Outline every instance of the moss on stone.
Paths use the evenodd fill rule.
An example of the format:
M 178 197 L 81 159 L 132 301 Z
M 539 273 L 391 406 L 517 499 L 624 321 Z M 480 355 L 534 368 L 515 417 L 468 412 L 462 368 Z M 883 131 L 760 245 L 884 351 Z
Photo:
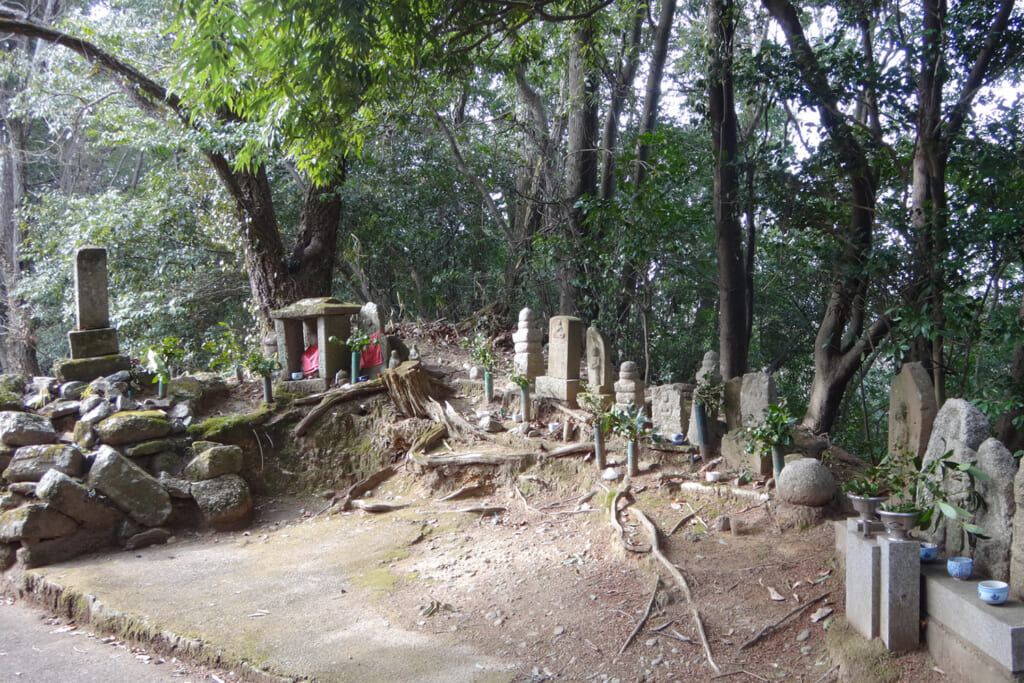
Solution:
M 192 425 L 188 429 L 189 435 L 197 440 L 218 441 L 228 438 L 242 430 L 247 430 L 266 421 L 272 413 L 272 408 L 267 404 L 262 404 L 260 408 L 253 413 L 228 415 L 209 418 L 201 423 Z

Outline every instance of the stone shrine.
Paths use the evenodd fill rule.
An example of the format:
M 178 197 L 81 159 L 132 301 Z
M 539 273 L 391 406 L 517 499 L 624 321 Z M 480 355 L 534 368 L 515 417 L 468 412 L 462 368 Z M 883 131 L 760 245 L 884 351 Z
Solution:
M 331 297 L 304 299 L 271 313 L 278 339 L 278 359 L 281 365 L 279 380 L 287 391 L 311 393 L 327 391 L 337 371 L 349 369 L 350 351 L 343 341 L 349 338 L 351 327 L 350 316 L 358 314 L 362 308 L 355 304 L 344 304 Z M 316 375 L 296 380 L 292 380 L 293 373 L 303 374 L 303 356 L 314 345 L 318 349 L 318 365 Z M 337 338 L 341 343 L 329 342 L 332 336 Z
M 88 246 L 79 248 L 75 251 L 74 278 L 76 321 L 76 330 L 69 331 L 70 359 L 54 362 L 54 373 L 60 381 L 88 381 L 130 368 L 130 360 L 125 356 L 119 354 L 119 343 L 116 329 L 110 326 L 108 293 L 107 254 L 104 248 Z
M 524 308 L 519 312 L 518 329 L 513 334 L 514 349 L 515 353 L 513 363 L 516 371 L 528 377 L 531 381 L 543 373 L 543 360 L 541 347 L 542 337 L 542 331 L 535 326 L 535 313 L 529 308 Z
M 549 341 L 547 374 L 535 378 L 537 396 L 564 400 L 574 407 L 580 388 L 580 358 L 583 345 L 583 322 L 578 318 L 567 316 L 553 316 L 549 323 Z
M 643 407 L 645 403 L 645 383 L 640 379 L 636 363 L 632 361 L 626 361 L 620 367 L 619 380 L 614 383 L 616 404 L 624 407 L 632 404 Z
M 586 333 L 586 356 L 588 379 L 588 391 L 600 395 L 610 396 L 614 390 L 613 381 L 614 383 L 613 373 L 607 350 L 608 345 L 605 337 L 596 327 L 590 326 Z

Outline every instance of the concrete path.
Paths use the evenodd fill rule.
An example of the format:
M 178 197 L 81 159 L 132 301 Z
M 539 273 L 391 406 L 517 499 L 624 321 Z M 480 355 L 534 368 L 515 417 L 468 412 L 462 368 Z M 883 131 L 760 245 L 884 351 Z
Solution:
M 174 663 L 145 655 L 137 655 L 119 641 L 107 642 L 80 629 L 50 622 L 43 613 L 28 606 L 0 601 L 0 681 L 23 681 L 35 683 L 65 683 L 72 680 L 77 683 L 166 682 L 186 683 L 202 679 L 189 675 Z
M 386 618 L 386 589 L 394 580 L 385 566 L 419 538 L 422 523 L 392 513 L 387 523 L 359 515 L 330 517 L 269 529 L 255 529 L 247 533 L 209 535 L 140 550 L 88 557 L 7 577 L 25 595 L 50 606 L 69 605 L 76 619 L 180 653 L 185 652 L 214 666 L 247 668 L 287 680 L 305 678 L 322 681 L 511 681 L 515 667 L 475 650 L 472 642 L 460 642 L 457 634 L 413 632 L 391 625 Z

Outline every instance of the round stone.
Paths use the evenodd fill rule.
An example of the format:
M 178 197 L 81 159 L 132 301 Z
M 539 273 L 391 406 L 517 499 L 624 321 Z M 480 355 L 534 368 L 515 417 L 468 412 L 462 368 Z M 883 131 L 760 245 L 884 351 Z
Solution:
M 788 463 L 781 471 L 776 481 L 779 498 L 783 501 L 791 504 L 818 507 L 826 505 L 835 495 L 836 485 L 834 478 L 829 469 L 818 460 L 811 458 L 804 458 Z

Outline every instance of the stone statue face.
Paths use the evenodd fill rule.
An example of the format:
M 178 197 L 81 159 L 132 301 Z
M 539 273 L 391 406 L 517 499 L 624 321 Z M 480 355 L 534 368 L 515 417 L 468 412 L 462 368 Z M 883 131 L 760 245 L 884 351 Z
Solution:
M 567 339 L 567 334 L 566 323 L 562 320 L 557 320 L 552 327 L 551 332 L 551 337 L 558 339 Z

